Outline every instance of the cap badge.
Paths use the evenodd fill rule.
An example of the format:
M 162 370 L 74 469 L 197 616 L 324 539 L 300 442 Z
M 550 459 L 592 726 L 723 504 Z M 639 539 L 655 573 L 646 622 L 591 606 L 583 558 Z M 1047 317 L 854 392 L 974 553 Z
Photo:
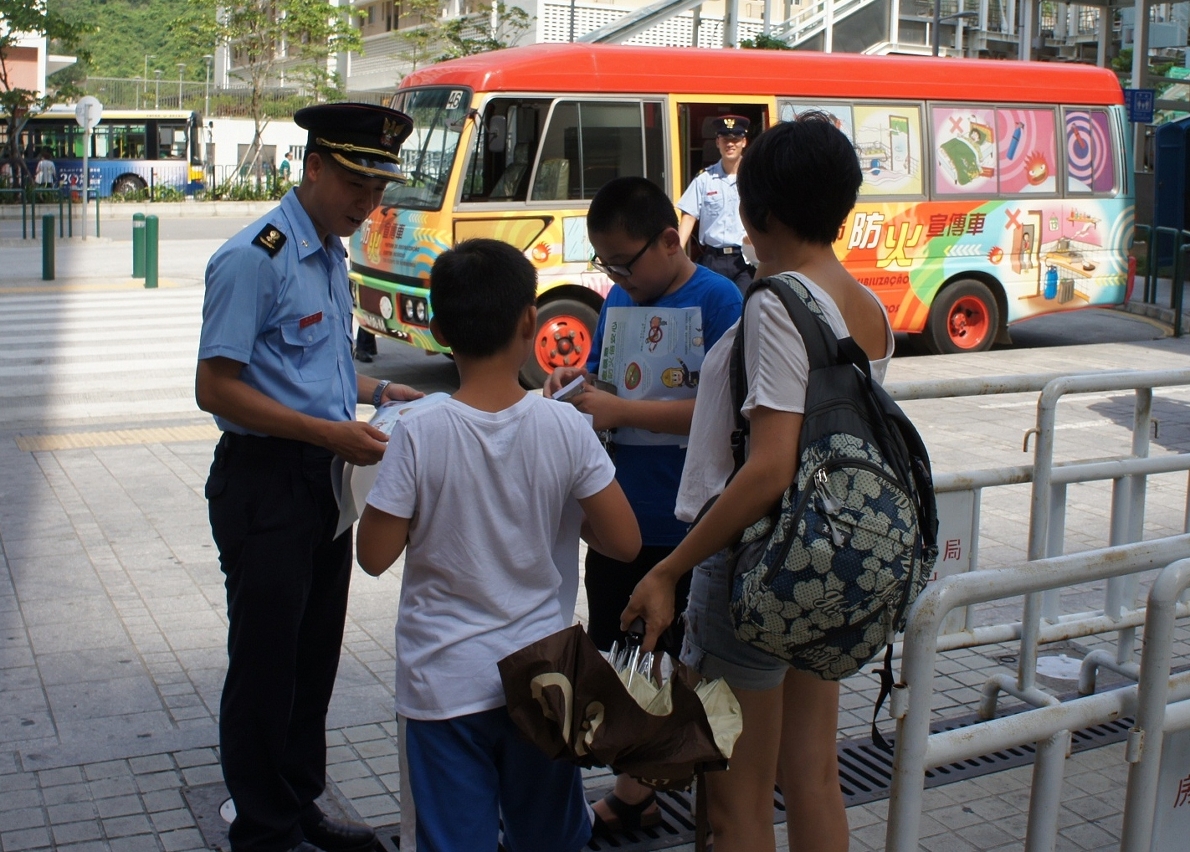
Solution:
M 722 119 L 725 128 L 729 129 L 733 129 L 735 127 L 736 121 L 733 117 L 726 117 Z
M 402 129 L 399 123 L 389 118 L 385 118 L 383 122 L 382 132 L 380 138 L 382 146 L 387 148 L 393 144 L 394 138 Z

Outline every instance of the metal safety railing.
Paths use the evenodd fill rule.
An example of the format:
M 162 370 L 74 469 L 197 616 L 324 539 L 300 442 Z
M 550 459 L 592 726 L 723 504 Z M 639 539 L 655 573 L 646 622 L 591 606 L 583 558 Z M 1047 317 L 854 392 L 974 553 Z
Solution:
M 1032 482 L 1027 563 L 1012 568 L 981 571 L 973 557 L 969 572 L 945 577 L 930 586 L 913 607 L 902 646 L 902 677 L 889 708 L 898 721 L 887 850 L 917 849 L 923 770 L 1031 742 L 1038 742 L 1026 850 L 1053 849 L 1062 770 L 1072 728 L 1115 717 L 1135 707 L 1137 686 L 1062 703 L 1035 683 L 1039 645 L 1047 642 L 1105 633 L 1116 633 L 1116 653 L 1091 652 L 1080 675 L 1080 693 L 1093 693 L 1096 668 L 1105 666 L 1135 680 L 1144 666 L 1134 663 L 1136 627 L 1146 622 L 1147 609 L 1136 607 L 1139 573 L 1190 555 L 1190 503 L 1183 524 L 1183 534 L 1142 543 L 1147 475 L 1190 470 L 1190 453 L 1148 457 L 1153 388 L 1190 385 L 1190 370 L 1069 376 L 1043 375 L 889 385 L 890 392 L 901 400 L 1041 390 L 1035 427 L 1025 434 L 1036 437 L 1033 465 L 936 476 L 936 490 L 942 493 L 972 492 L 976 543 L 981 490 L 991 486 Z M 1009 641 L 1020 639 L 1017 675 L 990 677 L 980 695 L 980 716 L 991 720 L 999 692 L 1011 693 L 1036 709 L 955 731 L 929 735 L 930 712 L 936 654 L 948 649 Z M 1057 403 L 1067 394 L 1134 390 L 1131 456 L 1054 464 Z M 1098 480 L 1112 481 L 1112 504 L 1107 547 L 1063 557 L 1067 485 Z M 1103 610 L 1062 615 L 1059 611 L 1059 593 L 1065 585 L 1107 579 Z M 972 627 L 971 605 L 1024 594 L 1024 612 L 1020 623 Z M 1190 699 L 1189 673 L 1171 682 L 1175 694 Z M 1188 604 L 1174 603 L 1173 616 L 1190 615 Z M 951 615 L 967 609 L 959 630 Z
M 942 621 L 951 608 L 1057 588 L 1075 583 L 1112 578 L 1161 567 L 1190 555 L 1190 534 L 1046 559 L 1011 567 L 950 576 L 927 589 L 913 606 L 905 635 L 905 652 L 900 679 L 890 698 L 890 712 L 897 721 L 892 783 L 885 852 L 918 852 L 925 769 L 973 758 L 1020 744 L 1037 742 L 1025 850 L 1035 852 L 1054 848 L 1062 774 L 1070 731 L 1100 721 L 1127 715 L 1136 709 L 1136 685 L 1062 703 L 1055 698 L 1047 706 L 957 730 L 934 734 L 929 733 L 930 710 L 938 651 L 936 638 Z M 1171 680 L 1169 692 L 1179 698 L 1190 698 L 1190 671 Z
M 1142 299 L 1146 304 L 1157 304 L 1159 250 L 1164 237 L 1172 241 L 1172 254 L 1173 264 L 1171 275 L 1170 307 L 1174 314 L 1174 337 L 1180 337 L 1183 332 L 1184 287 L 1188 266 L 1186 256 L 1190 249 L 1190 231 L 1164 226 L 1135 225 L 1133 243 L 1140 242 L 1146 245 L 1144 279 Z
M 58 237 L 74 237 L 74 232 L 76 199 L 82 192 L 64 187 L 32 187 L 0 189 L 0 205 L 21 205 L 21 239 L 37 239 L 38 207 L 57 206 Z M 95 202 L 95 237 L 100 236 L 98 191 L 91 189 L 88 196 Z M 86 221 L 80 221 L 81 231 L 86 229 Z
M 1178 599 L 1190 585 L 1190 560 L 1180 560 L 1163 570 L 1153 583 L 1148 598 L 1145 644 L 1141 662 L 1134 724 L 1129 733 L 1128 747 L 1125 758 L 1130 764 L 1123 822 L 1121 852 L 1150 852 L 1158 798 L 1157 794 L 1164 735 L 1190 728 L 1190 701 L 1180 687 L 1171 689 L 1172 648 L 1175 622 L 1180 610 Z

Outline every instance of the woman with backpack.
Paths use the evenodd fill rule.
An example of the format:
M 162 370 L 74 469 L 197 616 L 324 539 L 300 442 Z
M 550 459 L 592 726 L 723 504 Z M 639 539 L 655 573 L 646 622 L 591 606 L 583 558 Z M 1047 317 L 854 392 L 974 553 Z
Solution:
M 647 630 L 644 648 L 649 650 L 673 618 L 676 579 L 693 569 L 682 661 L 705 678 L 726 678 L 743 710 L 743 730 L 726 771 L 707 773 L 708 809 L 716 852 L 774 850 L 772 790 L 778 784 L 785 799 L 790 849 L 799 852 L 842 852 L 848 847 L 848 826 L 838 779 L 836 752 L 839 683 L 796 668 L 736 638 L 729 602 L 728 550 L 748 527 L 773 512 L 796 475 L 809 372 L 806 346 L 782 301 L 772 289 L 760 289 L 747 298 L 742 319 L 747 392 L 740 410 L 751 426 L 746 455 L 736 474 L 730 437 L 737 426 L 730 379 L 731 356 L 739 325 L 726 333 L 704 359 L 676 512 L 678 518 L 695 523 L 682 543 L 638 584 L 622 617 L 623 626 L 642 616 Z M 862 177 L 854 147 L 829 116 L 813 111 L 763 132 L 746 150 L 738 174 L 741 218 L 760 262 L 757 277 L 796 273 L 838 338 L 852 338 L 869 358 L 873 380 L 882 381 L 894 346 L 891 328 L 880 301 L 844 269 L 831 247 L 856 201 Z

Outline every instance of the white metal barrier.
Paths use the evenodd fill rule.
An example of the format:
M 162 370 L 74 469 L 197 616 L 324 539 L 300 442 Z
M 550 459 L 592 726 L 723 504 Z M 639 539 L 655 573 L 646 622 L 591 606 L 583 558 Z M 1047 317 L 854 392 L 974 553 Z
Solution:
M 1186 803 L 1181 794 L 1186 790 L 1179 771 L 1174 773 L 1163 798 L 1159 796 L 1159 779 L 1163 755 L 1162 745 L 1165 734 L 1190 729 L 1190 702 L 1177 690 L 1171 690 L 1172 645 L 1178 598 L 1190 585 L 1190 560 L 1180 560 L 1163 570 L 1150 589 L 1144 635 L 1144 647 L 1139 675 L 1138 698 L 1134 727 L 1130 730 L 1126 759 L 1130 764 L 1120 852 L 1150 852 L 1158 809 L 1163 801 L 1168 811 L 1171 799 L 1175 809 Z M 1166 849 L 1176 848 L 1177 838 L 1158 838 Z M 1181 848 L 1186 848 L 1183 834 Z
M 1037 438 L 1033 465 L 937 476 L 938 493 L 970 492 L 974 533 L 970 572 L 942 578 L 925 592 L 911 611 L 902 650 L 902 679 L 893 693 L 889 711 L 898 722 L 886 849 L 890 852 L 916 851 L 925 769 L 987 754 L 1010 746 L 1037 742 L 1026 844 L 1028 852 L 1054 849 L 1063 769 L 1072 730 L 1136 711 L 1138 685 L 1064 703 L 1035 685 L 1038 650 L 1042 643 L 1115 631 L 1116 654 L 1089 654 L 1080 677 L 1080 692 L 1093 693 L 1096 667 L 1108 667 L 1136 680 L 1144 665 L 1134 663 L 1135 628 L 1144 622 L 1149 608 L 1137 608 L 1138 573 L 1190 556 L 1190 536 L 1184 534 L 1142 543 L 1147 475 L 1190 469 L 1190 454 L 1148 458 L 1153 388 L 1190 384 L 1190 370 L 1064 376 L 1044 375 L 890 385 L 892 394 L 900 400 L 1040 390 L 1036 427 L 1028 432 Z M 947 733 L 929 735 L 935 657 L 940 651 L 1020 638 L 1017 677 L 992 677 L 984 687 L 980 710 L 985 720 L 994 717 L 998 692 L 1009 692 L 1037 709 Z M 1136 395 L 1130 456 L 1062 464 L 1053 463 L 1057 404 L 1065 394 L 1133 389 Z M 983 487 L 1032 482 L 1028 562 L 1008 569 L 977 571 L 978 508 Z M 1067 484 L 1111 479 L 1113 486 L 1107 548 L 1063 557 Z M 974 628 L 968 609 L 960 630 L 951 614 L 971 605 L 1024 594 L 1025 604 L 1022 622 Z M 1108 579 L 1103 611 L 1061 615 L 1058 609 L 1061 587 L 1100 579 Z M 1163 675 L 1149 673 L 1149 692 L 1159 693 L 1162 714 L 1166 692 L 1180 701 L 1190 698 L 1190 672 L 1170 680 L 1168 654 Z M 1190 613 L 1190 606 L 1176 603 L 1184 583 L 1160 612 L 1170 620 Z M 1148 852 L 1147 840 L 1129 850 Z M 1151 832 L 1152 808 L 1145 823 Z M 1146 763 L 1144 773 L 1157 772 Z
M 897 724 L 885 852 L 917 852 L 925 769 L 983 755 L 1013 746 L 1037 741 L 1026 843 L 1028 852 L 1054 848 L 1062 769 L 1071 730 L 1126 715 L 1135 707 L 1136 685 L 1059 704 L 1055 699 L 1047 706 L 953 731 L 930 735 L 930 713 L 938 645 L 938 629 L 946 615 L 955 607 L 1058 588 L 1072 583 L 1116 577 L 1165 566 L 1190 556 L 1190 534 L 1038 560 L 1007 568 L 980 571 L 944 578 L 924 591 L 912 608 L 905 638 L 900 682 L 894 687 L 889 709 Z M 1168 684 L 1169 693 L 1181 699 L 1190 697 L 1190 673 L 1180 675 Z

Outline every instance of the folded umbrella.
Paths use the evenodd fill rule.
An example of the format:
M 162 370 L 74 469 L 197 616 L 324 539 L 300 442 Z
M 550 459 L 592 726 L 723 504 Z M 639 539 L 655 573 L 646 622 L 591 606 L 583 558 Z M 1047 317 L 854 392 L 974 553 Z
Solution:
M 716 721 L 713 726 L 699 694 L 679 677 L 672 677 L 659 689 L 648 676 L 623 677 L 600 653 L 581 626 L 575 625 L 541 640 L 499 661 L 510 716 L 524 735 L 553 759 L 564 759 L 581 766 L 608 765 L 618 773 L 626 773 L 657 789 L 678 789 L 688 787 L 697 770 L 724 769 L 741 726 L 739 706 L 724 683 L 714 682 L 701 688 Z

